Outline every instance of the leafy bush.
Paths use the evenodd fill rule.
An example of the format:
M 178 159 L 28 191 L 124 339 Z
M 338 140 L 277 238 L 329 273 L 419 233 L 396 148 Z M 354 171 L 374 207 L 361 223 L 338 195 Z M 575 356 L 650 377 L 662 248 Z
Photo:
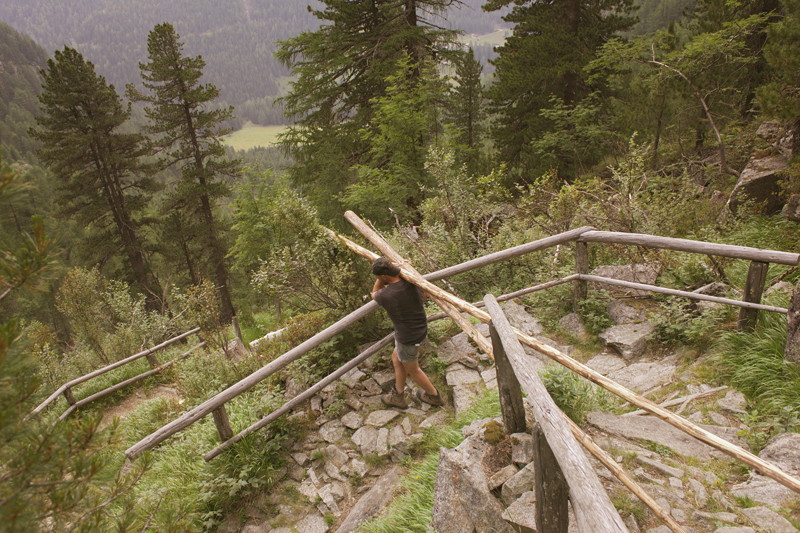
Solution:
M 600 291 L 599 294 L 593 292 L 579 304 L 579 314 L 582 320 L 583 325 L 590 334 L 596 335 L 613 325 L 607 309 L 610 297 L 606 291 Z
M 612 401 L 610 395 L 604 389 L 600 388 L 585 380 L 570 370 L 560 365 L 551 365 L 540 371 L 540 376 L 548 392 L 557 406 L 572 420 L 577 424 L 582 425 L 588 412 L 596 410 L 607 410 Z
M 721 305 L 711 308 L 700 314 L 692 303 L 683 298 L 673 297 L 667 297 L 660 305 L 657 311 L 649 319 L 655 329 L 654 335 L 657 340 L 667 345 L 686 344 L 701 346 L 706 346 L 713 340 L 715 333 L 721 330 L 731 319 L 734 312 L 730 306 Z

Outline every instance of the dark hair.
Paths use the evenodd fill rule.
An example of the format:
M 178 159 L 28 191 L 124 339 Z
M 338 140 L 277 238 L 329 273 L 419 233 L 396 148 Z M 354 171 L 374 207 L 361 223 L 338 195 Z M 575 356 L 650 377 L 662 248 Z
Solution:
M 372 273 L 377 276 L 384 275 L 394 276 L 398 276 L 400 272 L 400 268 L 393 265 L 387 258 L 380 257 L 373 262 L 372 267 Z

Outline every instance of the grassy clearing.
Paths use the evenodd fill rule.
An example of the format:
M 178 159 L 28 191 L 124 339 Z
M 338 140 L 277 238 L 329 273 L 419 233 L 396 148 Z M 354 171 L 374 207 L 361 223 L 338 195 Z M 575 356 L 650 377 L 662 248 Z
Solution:
M 238 150 L 246 150 L 256 147 L 268 147 L 275 143 L 278 135 L 284 131 L 287 126 L 267 126 L 249 125 L 224 137 L 223 140 L 224 144 Z

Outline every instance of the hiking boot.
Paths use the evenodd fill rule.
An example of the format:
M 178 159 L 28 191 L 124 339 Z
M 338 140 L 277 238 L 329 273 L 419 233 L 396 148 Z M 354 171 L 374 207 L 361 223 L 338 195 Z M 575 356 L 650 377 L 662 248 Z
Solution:
M 402 409 L 408 408 L 408 404 L 405 397 L 405 393 L 400 393 L 396 390 L 396 386 L 393 386 L 391 393 L 383 395 L 381 399 L 384 404 Z
M 436 395 L 432 396 L 422 389 L 416 389 L 416 395 L 419 400 L 434 406 L 441 406 L 445 404 L 444 400 L 438 390 Z

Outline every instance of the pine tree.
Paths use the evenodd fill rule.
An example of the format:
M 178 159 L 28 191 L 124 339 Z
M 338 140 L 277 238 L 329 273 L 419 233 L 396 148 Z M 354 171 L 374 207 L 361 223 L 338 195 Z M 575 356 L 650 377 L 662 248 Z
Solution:
M 152 145 L 155 153 L 162 154 L 161 165 L 166 166 L 178 165 L 181 170 L 181 177 L 170 197 L 168 210 L 184 209 L 195 215 L 195 227 L 203 227 L 202 243 L 209 253 L 216 283 L 219 288 L 223 310 L 223 320 L 230 321 L 235 314 L 229 288 L 229 275 L 225 260 L 226 253 L 219 228 L 214 215 L 214 203 L 219 199 L 230 195 L 230 189 L 220 176 L 237 177 L 241 170 L 239 160 L 226 160 L 221 138 L 229 131 L 220 127 L 221 123 L 232 118 L 232 108 L 209 110 L 211 103 L 219 97 L 219 91 L 211 84 L 201 85 L 200 80 L 205 63 L 201 57 L 183 57 L 183 44 L 170 23 L 156 25 L 148 37 L 149 63 L 139 64 L 146 93 L 139 92 L 133 85 L 127 85 L 127 94 L 133 101 L 142 101 L 149 105 L 145 111 L 150 122 L 145 131 L 153 136 Z
M 390 77 L 396 75 L 406 58 L 413 67 L 403 74 L 421 82 L 422 73 L 428 64 L 455 58 L 455 31 L 443 29 L 431 18 L 452 6 L 460 4 L 459 0 L 323 0 L 326 9 L 313 12 L 324 24 L 315 32 L 306 32 L 282 42 L 276 56 L 295 76 L 290 93 L 281 99 L 286 115 L 294 119 L 296 124 L 280 140 L 283 150 L 294 158 L 295 164 L 290 170 L 290 179 L 318 206 L 321 221 L 339 223 L 344 206 L 340 192 L 360 180 L 355 165 L 371 164 L 372 136 L 363 134 L 375 115 L 375 106 L 386 93 Z
M 47 69 L 42 71 L 44 92 L 38 96 L 44 115 L 36 118 L 39 129 L 30 129 L 30 135 L 43 143 L 39 155 L 59 182 L 59 215 L 64 218 L 75 216 L 78 222 L 98 231 L 91 238 L 95 260 L 103 264 L 121 248 L 137 283 L 149 294 L 149 308 L 156 308 L 153 295 L 157 293 L 157 282 L 153 280 L 143 251 L 144 245 L 141 235 L 141 214 L 158 186 L 152 178 L 143 173 L 139 158 L 145 154 L 143 139 L 139 134 L 120 133 L 120 129 L 131 116 L 130 106 L 125 110 L 113 86 L 107 85 L 103 77 L 96 75 L 92 62 L 86 62 L 81 54 L 73 49 L 66 47 L 47 62 Z
M 481 78 L 483 67 L 475 58 L 473 49 L 469 48 L 462 59 L 456 65 L 456 80 L 457 85 L 450 90 L 449 105 L 446 110 L 446 114 L 452 126 L 456 130 L 455 141 L 466 148 L 466 158 L 468 167 L 471 173 L 475 172 L 484 129 L 483 125 L 486 115 L 484 108 L 484 99 Z
M 490 0 L 483 8 L 489 12 L 512 6 L 512 11 L 502 19 L 515 25 L 513 33 L 497 51 L 499 56 L 491 63 L 496 67 L 494 84 L 489 90 L 487 95 L 491 102 L 490 110 L 498 117 L 492 135 L 502 160 L 524 180 L 533 181 L 548 169 L 549 165 L 542 165 L 531 143 L 556 126 L 540 111 L 553 108 L 557 101 L 568 107 L 576 106 L 597 88 L 591 86 L 583 69 L 594 58 L 596 51 L 605 41 L 616 33 L 630 28 L 636 20 L 628 15 L 632 8 L 632 0 L 555 0 L 548 2 L 538 2 L 530 0 Z M 566 178 L 572 177 L 580 164 L 569 151 L 556 154 Z

